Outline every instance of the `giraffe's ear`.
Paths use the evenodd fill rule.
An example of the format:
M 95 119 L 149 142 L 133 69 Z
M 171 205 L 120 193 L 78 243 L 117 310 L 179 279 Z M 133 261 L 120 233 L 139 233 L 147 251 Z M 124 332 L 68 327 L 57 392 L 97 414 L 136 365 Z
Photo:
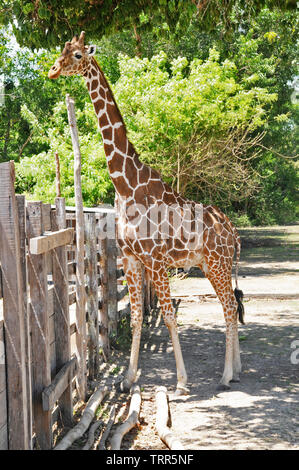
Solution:
M 95 55 L 96 50 L 96 46 L 94 45 L 89 45 L 91 46 L 87 46 L 87 53 L 90 57 L 91 56 Z

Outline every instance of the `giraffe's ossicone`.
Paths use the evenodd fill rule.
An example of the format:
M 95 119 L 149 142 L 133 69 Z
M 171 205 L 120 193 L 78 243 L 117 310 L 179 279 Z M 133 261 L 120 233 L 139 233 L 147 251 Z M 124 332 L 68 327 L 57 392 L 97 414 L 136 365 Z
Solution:
M 176 192 L 164 182 L 156 171 L 141 162 L 132 144 L 128 139 L 125 124 L 114 98 L 110 86 L 94 57 L 96 46 L 85 46 L 84 39 L 85 35 L 83 31 L 79 37 L 75 36 L 72 41 L 66 43 L 61 55 L 49 71 L 49 78 L 56 78 L 60 75 L 71 75 L 78 74 L 84 77 L 98 121 L 102 136 L 109 172 L 116 191 L 117 231 L 118 243 L 121 249 L 130 298 L 131 308 L 132 344 L 129 368 L 121 388 L 129 389 L 136 378 L 142 323 L 142 264 L 152 280 L 160 305 L 164 320 L 170 332 L 177 366 L 177 393 L 187 393 L 187 377 L 178 335 L 176 320 L 171 300 L 167 268 L 172 267 L 188 268 L 198 266 L 210 281 L 223 307 L 226 326 L 226 348 L 224 372 L 221 381 L 221 388 L 229 388 L 229 381 L 238 381 L 241 368 L 238 333 L 238 317 L 243 324 L 244 311 L 242 301 L 242 293 L 237 287 L 237 269 L 240 253 L 240 239 L 236 229 L 227 217 L 216 206 L 204 205 L 188 200 Z M 235 251 L 236 253 L 236 290 L 232 286 L 232 266 Z

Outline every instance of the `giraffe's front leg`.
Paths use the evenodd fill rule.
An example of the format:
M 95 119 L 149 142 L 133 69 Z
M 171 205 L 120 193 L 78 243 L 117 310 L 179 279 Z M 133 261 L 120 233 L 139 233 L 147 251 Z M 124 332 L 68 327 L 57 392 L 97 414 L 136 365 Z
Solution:
M 131 317 L 132 341 L 129 367 L 124 380 L 120 385 L 121 391 L 129 391 L 136 378 L 137 371 L 142 325 L 142 267 L 140 261 L 133 256 L 123 258 L 123 265 L 126 277 L 129 293 L 131 308 Z

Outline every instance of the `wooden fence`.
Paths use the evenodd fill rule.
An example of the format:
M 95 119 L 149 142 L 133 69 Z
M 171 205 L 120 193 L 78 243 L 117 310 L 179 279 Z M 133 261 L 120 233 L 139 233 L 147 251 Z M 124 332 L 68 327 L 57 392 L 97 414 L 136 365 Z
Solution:
M 112 206 L 103 206 L 93 209 L 84 209 L 84 248 L 80 259 L 76 242 L 77 227 L 75 208 L 65 207 L 64 198 L 57 198 L 54 205 L 26 201 L 24 196 L 14 194 L 14 162 L 0 163 L 0 449 L 32 449 L 34 440 L 36 448 L 48 449 L 52 447 L 53 416 L 57 416 L 57 406 L 63 424 L 71 426 L 73 417 L 73 382 L 81 400 L 85 400 L 87 378 L 96 378 L 99 367 L 99 347 L 103 352 L 104 359 L 109 356 L 109 337 L 117 335 L 118 320 L 129 311 L 127 286 L 123 283 L 123 273 L 115 238 L 115 212 Z M 144 280 L 144 303 L 147 310 L 153 299 L 149 283 Z M 84 286 L 78 277 L 78 262 L 83 258 L 84 270 Z M 83 291 L 83 302 L 79 295 Z

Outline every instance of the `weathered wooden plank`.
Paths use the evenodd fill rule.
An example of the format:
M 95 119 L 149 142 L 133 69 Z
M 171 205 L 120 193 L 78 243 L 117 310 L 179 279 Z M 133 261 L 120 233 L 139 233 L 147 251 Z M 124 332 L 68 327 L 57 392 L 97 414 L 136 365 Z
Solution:
M 83 208 L 84 213 L 95 213 L 97 218 L 101 215 L 109 213 L 114 213 L 116 212 L 114 207 L 110 204 L 103 203 L 93 208 L 86 208 L 88 207 Z M 67 219 L 73 215 L 76 211 L 76 207 L 74 206 L 66 206 L 66 211 L 67 211 L 66 215 Z
M 50 364 L 51 376 L 51 380 L 55 377 L 56 373 L 56 355 L 55 340 L 54 342 L 50 344 Z
M 34 422 L 37 442 L 41 449 L 50 449 L 52 445 L 52 436 L 51 413 L 43 411 L 42 402 L 42 392 L 51 382 L 50 344 L 49 343 L 49 320 L 47 308 L 48 302 L 48 292 L 45 254 L 32 254 L 29 250 L 28 265 L 28 277 L 30 293 L 30 316 L 32 344 L 32 364 L 33 386 L 33 402 Z M 33 238 L 40 237 L 43 231 L 42 222 L 42 202 L 27 202 L 27 235 L 29 242 Z
M 30 246 L 29 244 L 31 254 L 37 255 L 45 253 L 51 250 L 61 246 L 66 245 L 72 242 L 73 238 L 74 232 L 72 228 L 67 228 L 54 232 L 48 233 L 48 234 L 33 238 L 30 241 Z
M 49 317 L 53 315 L 54 313 L 54 287 L 52 286 L 51 285 L 48 289 L 48 313 Z M 69 305 L 71 305 L 75 303 L 76 301 L 76 292 L 75 290 L 71 290 L 68 295 L 69 301 Z
M 87 280 L 87 306 L 88 328 L 88 367 L 90 379 L 96 379 L 99 369 L 99 334 L 98 311 L 98 291 L 97 268 L 96 228 L 96 221 L 95 214 L 91 213 L 89 214 L 85 214 L 85 236 L 87 264 L 86 276 Z
M 86 302 L 84 272 L 84 227 L 83 204 L 81 182 L 81 154 L 79 144 L 79 140 L 75 112 L 74 101 L 67 94 L 66 102 L 74 155 L 74 177 L 75 195 L 76 217 L 76 261 L 77 265 L 76 272 L 76 290 L 77 294 L 76 301 L 76 313 L 77 333 L 76 337 L 77 345 L 77 355 L 79 367 L 79 371 L 77 375 L 77 379 L 78 391 L 81 399 L 85 401 L 86 395 L 87 380 L 86 373 L 86 353 L 87 349 L 86 340 L 86 329 L 85 308 Z
M 0 267 L 0 300 L 3 296 L 3 292 L 2 283 L 2 275 L 1 264 Z
M 76 273 L 76 262 L 74 261 L 70 261 L 70 263 L 69 261 L 67 265 L 68 271 L 68 275 L 75 275 Z
M 30 449 L 32 449 L 32 437 L 33 433 L 32 426 L 32 385 L 31 362 L 31 351 L 30 330 L 30 326 L 27 291 L 27 262 L 26 249 L 27 251 L 26 242 L 26 217 L 25 196 L 21 195 L 16 195 L 19 228 L 20 246 L 20 259 L 22 275 L 22 290 L 24 309 L 25 344 L 25 356 L 26 372 L 27 394 L 28 425 L 28 432 Z
M 54 308 L 54 286 L 52 285 L 48 287 L 48 291 L 47 300 L 48 303 L 47 308 L 49 319 L 55 313 Z
M 72 335 L 76 333 L 77 331 L 76 323 L 72 323 L 70 326 L 70 334 Z
M 9 428 L 9 449 L 30 449 L 30 439 L 28 433 L 27 391 L 26 368 L 26 334 L 24 316 L 24 306 L 22 290 L 23 284 L 20 257 L 20 240 L 18 222 L 17 206 L 14 189 L 15 174 L 13 161 L 0 164 L 0 257 L 3 281 L 3 313 L 5 329 L 5 342 L 7 373 L 7 390 L 9 399 L 8 406 Z
M 53 268 L 54 298 L 54 305 L 55 317 L 54 316 L 55 327 L 56 369 L 60 370 L 64 364 L 68 362 L 71 358 L 70 329 L 69 302 L 69 289 L 68 280 L 67 257 L 66 247 L 62 246 L 53 250 L 52 258 Z M 63 423 L 67 426 L 72 426 L 73 422 L 73 409 L 71 384 L 69 384 L 59 398 L 59 406 Z M 52 230 L 61 230 L 66 227 L 65 202 L 65 198 L 56 198 L 56 211 L 52 211 L 51 222 L 52 226 Z
M 0 392 L 1 392 L 6 389 L 6 379 L 5 360 L 5 350 L 4 339 L 3 326 L 3 322 L 1 322 L 0 325 Z M 1 403 L 0 401 L 0 405 L 1 407 Z
M 56 150 L 55 155 L 55 159 L 56 177 L 56 196 L 60 198 L 61 196 L 60 176 L 60 164 L 58 152 Z
M 116 243 L 115 224 L 115 213 L 107 213 L 107 241 L 108 263 L 108 331 L 110 336 L 117 337 L 118 312 L 117 305 L 117 249 Z
M 51 204 L 43 203 L 42 206 L 42 220 L 43 228 L 44 232 L 51 231 L 51 221 L 50 217 L 51 209 Z
M 5 358 L 5 353 L 3 331 L 3 322 L 1 322 L 0 327 L 0 450 L 8 450 L 8 433 L 7 412 L 6 381 Z
M 69 305 L 71 305 L 75 303 L 76 303 L 76 291 L 74 290 L 72 291 L 70 291 L 69 294 Z
M 101 307 L 99 311 L 99 333 L 100 331 L 99 340 L 100 346 L 103 351 L 104 358 L 108 359 L 110 352 L 110 348 L 108 332 L 108 264 L 108 259 L 107 238 L 105 235 L 105 226 L 106 218 L 105 214 L 102 214 L 99 219 L 98 230 L 99 243 L 100 251 L 100 270 L 101 290 L 100 288 L 101 296 Z
M 119 301 L 123 299 L 128 293 L 129 291 L 128 292 L 128 287 L 126 284 L 122 290 L 117 292 L 117 301 Z
M 7 424 L 7 416 L 6 397 L 6 390 L 2 390 L 4 391 L 0 392 L 0 428 L 4 426 L 4 424 Z
M 68 272 L 68 275 L 75 275 L 76 273 L 76 261 L 74 260 L 67 263 Z M 84 266 L 86 270 L 88 266 L 88 260 L 85 256 L 84 261 Z
M 44 234 L 44 236 L 47 232 L 51 231 L 51 204 L 47 204 L 43 203 L 42 206 L 42 223 Z M 51 251 L 48 251 L 44 254 L 46 254 L 46 266 L 47 274 L 50 275 L 52 274 L 52 262 Z
M 43 407 L 45 411 L 52 410 L 55 404 L 61 397 L 67 388 L 72 388 L 71 383 L 77 372 L 78 366 L 77 357 L 73 357 L 69 362 L 64 365 L 56 375 L 52 383 L 48 387 L 44 389 L 42 396 L 43 396 Z
M 50 346 L 53 343 L 55 343 L 55 314 L 54 314 L 50 316 L 49 317 L 49 340 Z
M 0 450 L 8 450 L 8 428 L 7 424 L 8 423 L 4 424 L 2 428 L 0 428 Z

